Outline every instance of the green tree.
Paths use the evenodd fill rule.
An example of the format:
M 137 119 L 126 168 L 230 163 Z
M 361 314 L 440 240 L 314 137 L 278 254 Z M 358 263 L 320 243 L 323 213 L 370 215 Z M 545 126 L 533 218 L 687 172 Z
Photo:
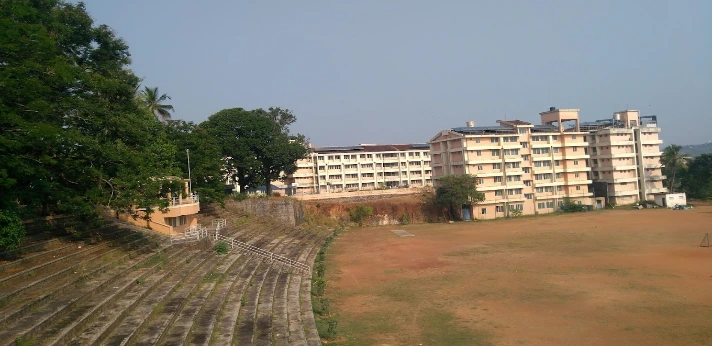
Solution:
M 452 219 L 461 219 L 462 207 L 465 205 L 473 205 L 484 200 L 484 194 L 477 190 L 477 180 L 475 176 L 466 174 L 460 175 L 450 175 L 439 177 L 435 194 L 435 203 L 438 208 L 447 208 Z
M 202 202 L 222 202 L 224 195 L 224 184 L 221 172 L 222 157 L 218 143 L 206 130 L 193 123 L 180 120 L 168 120 L 165 127 L 168 138 L 177 148 L 175 160 L 182 173 L 182 177 L 189 177 L 188 164 L 188 155 L 190 155 L 190 174 L 192 190 L 198 193 Z
M 672 144 L 664 149 L 661 162 L 664 165 L 663 172 L 667 177 L 667 188 L 670 192 L 674 193 L 677 188 L 679 187 L 680 183 L 677 179 L 677 176 L 681 173 L 683 175 L 687 165 L 687 160 L 690 159 L 690 156 L 681 152 L 682 147 L 676 144 Z
M 139 99 L 143 104 L 151 113 L 156 115 L 163 121 L 171 119 L 171 114 L 169 113 L 174 111 L 174 107 L 172 105 L 162 104 L 167 100 L 171 100 L 171 97 L 166 94 L 160 94 L 157 87 L 151 88 L 146 87 L 140 92 Z
M 231 176 L 239 183 L 241 191 L 249 187 L 258 187 L 261 183 L 265 185 L 267 194 L 271 195 L 271 183 L 296 170 L 296 161 L 306 156 L 307 152 L 302 135 L 289 136 L 284 129 L 270 117 L 265 116 L 266 112 L 260 109 L 252 111 L 247 111 L 241 108 L 232 108 L 223 110 L 209 117 L 207 121 L 200 125 L 215 137 L 220 146 L 222 155 L 226 158 L 225 172 Z
M 694 158 L 689 164 L 685 175 L 683 176 L 682 183 L 683 188 L 687 195 L 691 198 L 706 200 L 712 199 L 712 154 L 703 154 Z
M 253 113 L 267 118 L 271 120 L 276 123 L 283 133 L 289 134 L 289 125 L 293 124 L 297 119 L 289 109 L 282 109 L 278 107 L 271 107 L 267 110 L 259 109 L 253 110 Z
M 96 216 L 96 204 L 126 211 L 133 206 L 153 206 L 172 188 L 170 182 L 162 177 L 177 173 L 174 160 L 176 148 L 167 140 L 159 120 L 135 102 L 135 93 L 139 80 L 128 67 L 130 60 L 128 46 L 106 25 L 95 26 L 82 3 L 72 4 L 57 0 L 32 1 L 26 0 L 0 1 L 0 165 L 0 210 L 15 210 L 22 219 L 58 213 L 74 217 L 80 226 Z

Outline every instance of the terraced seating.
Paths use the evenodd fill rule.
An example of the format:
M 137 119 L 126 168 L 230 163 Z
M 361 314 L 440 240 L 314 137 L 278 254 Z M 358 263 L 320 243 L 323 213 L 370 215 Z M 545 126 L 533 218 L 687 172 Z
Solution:
M 181 344 L 202 345 L 248 344 L 263 345 L 319 345 L 310 299 L 311 272 L 290 264 L 305 263 L 311 267 L 318 248 L 328 232 L 288 226 L 271 220 L 231 215 L 229 210 L 215 210 L 205 219 L 227 219 L 226 225 L 219 230 L 220 236 L 233 239 L 256 251 L 231 251 L 224 255 L 216 255 L 211 239 L 176 245 L 167 238 L 115 222 L 108 222 L 96 233 L 102 236 L 92 245 L 79 247 L 76 242 L 59 241 L 13 262 L 0 264 L 0 343 L 7 344 L 19 338 L 41 340 L 41 344 L 62 345 L 86 345 L 90 344 L 115 345 Z M 263 256 L 264 252 L 274 253 L 285 261 L 271 260 Z

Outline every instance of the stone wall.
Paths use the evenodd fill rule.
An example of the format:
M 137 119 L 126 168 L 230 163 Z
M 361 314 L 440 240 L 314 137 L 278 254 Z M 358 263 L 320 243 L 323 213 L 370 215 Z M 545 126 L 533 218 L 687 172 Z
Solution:
M 237 201 L 231 200 L 226 203 L 226 207 L 232 211 L 240 212 L 265 217 L 274 218 L 289 225 L 294 226 L 298 225 L 304 222 L 304 209 L 300 201 L 289 198 L 251 198 L 241 201 Z

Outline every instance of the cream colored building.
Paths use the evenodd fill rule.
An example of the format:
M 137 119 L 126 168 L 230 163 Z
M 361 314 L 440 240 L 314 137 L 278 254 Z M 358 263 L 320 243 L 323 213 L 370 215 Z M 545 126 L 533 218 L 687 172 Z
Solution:
M 637 110 L 627 110 L 615 113 L 611 118 L 582 124 L 582 130 L 589 131 L 588 140 L 590 147 L 590 165 L 592 169 L 592 177 L 597 195 L 607 196 L 608 203 L 620 205 L 630 204 L 646 200 L 653 201 L 656 194 L 667 193 L 662 181 L 667 178 L 662 175 L 661 153 L 660 146 L 663 142 L 659 138 L 660 129 L 657 124 L 657 116 L 640 116 Z
M 499 126 L 475 127 L 473 122 L 467 122 L 467 126 L 442 131 L 430 140 L 430 145 L 435 186 L 439 177 L 451 174 L 466 174 L 477 175 L 478 189 L 485 194 L 485 200 L 464 210 L 465 215 L 469 214 L 476 219 L 491 219 L 510 215 L 511 210 L 520 210 L 523 215 L 555 212 L 566 196 L 576 203 L 590 205 L 594 204 L 593 195 L 589 188 L 590 181 L 589 172 L 586 133 L 579 130 L 578 109 L 552 109 L 541 114 L 542 125 L 535 125 L 520 120 L 498 121 Z M 563 129 L 566 122 L 573 122 L 572 129 Z
M 417 187 L 432 186 L 429 150 L 428 144 L 402 144 L 388 145 L 362 144 L 357 146 L 339 146 L 310 148 L 311 152 L 308 157 L 297 162 L 297 171 L 289 176 L 287 180 L 287 185 L 292 187 L 297 195 L 305 194 L 328 193 L 394 188 Z

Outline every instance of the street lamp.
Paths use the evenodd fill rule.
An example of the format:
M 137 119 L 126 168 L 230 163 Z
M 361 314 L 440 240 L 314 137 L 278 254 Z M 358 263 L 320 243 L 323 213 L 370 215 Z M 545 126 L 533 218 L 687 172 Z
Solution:
M 190 164 L 189 149 L 186 149 L 188 166 L 189 182 L 189 193 L 192 197 L 192 184 L 191 175 Z

